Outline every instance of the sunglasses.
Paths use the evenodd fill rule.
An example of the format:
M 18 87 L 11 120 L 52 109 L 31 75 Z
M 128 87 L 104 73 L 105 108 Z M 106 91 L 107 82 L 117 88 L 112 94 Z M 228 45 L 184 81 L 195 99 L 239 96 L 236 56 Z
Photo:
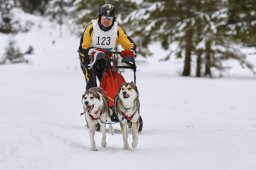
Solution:
M 105 20 L 105 19 L 113 21 L 114 17 L 102 16 L 102 19 Z

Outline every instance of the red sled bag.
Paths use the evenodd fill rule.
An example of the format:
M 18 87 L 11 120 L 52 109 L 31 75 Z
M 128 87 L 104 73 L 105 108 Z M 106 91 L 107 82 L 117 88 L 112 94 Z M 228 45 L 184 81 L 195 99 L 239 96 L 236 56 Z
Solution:
M 125 81 L 122 75 L 116 71 L 114 71 L 111 69 L 108 70 L 104 72 L 100 85 L 100 87 L 106 92 L 108 99 L 109 108 L 110 107 L 114 106 L 114 98 L 118 91 L 120 87 Z

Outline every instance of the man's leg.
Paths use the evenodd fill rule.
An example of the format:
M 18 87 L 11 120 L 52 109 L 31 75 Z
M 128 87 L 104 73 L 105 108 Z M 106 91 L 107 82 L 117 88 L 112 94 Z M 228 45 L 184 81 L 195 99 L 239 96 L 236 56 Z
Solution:
M 96 63 L 96 67 L 95 72 L 97 77 L 99 81 L 100 82 L 101 82 L 105 69 L 106 64 L 106 60 L 100 60 Z
M 97 87 L 96 74 L 95 72 L 97 72 L 93 69 L 90 70 L 88 69 L 87 68 L 86 73 L 88 76 L 89 77 L 86 81 L 86 90 L 90 89 L 92 87 Z
M 97 87 L 96 74 L 94 69 L 89 70 L 88 67 L 89 61 L 85 60 L 83 56 L 80 56 L 81 66 L 81 68 L 83 72 L 85 78 L 86 84 L 86 90 L 87 90 L 92 87 Z

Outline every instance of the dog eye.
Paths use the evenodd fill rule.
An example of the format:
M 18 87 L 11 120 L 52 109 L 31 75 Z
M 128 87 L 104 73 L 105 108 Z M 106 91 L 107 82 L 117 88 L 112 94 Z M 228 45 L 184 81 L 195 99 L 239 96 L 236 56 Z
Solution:
M 95 97 L 90 97 L 90 99 L 93 99 Z
M 131 88 L 130 86 L 128 89 L 129 91 L 133 89 Z
M 126 89 L 122 88 L 120 89 L 124 90 Z

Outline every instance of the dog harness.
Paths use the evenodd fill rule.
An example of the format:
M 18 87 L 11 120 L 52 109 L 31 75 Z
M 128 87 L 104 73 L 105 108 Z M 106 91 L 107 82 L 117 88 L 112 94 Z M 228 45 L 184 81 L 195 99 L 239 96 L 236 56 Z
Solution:
M 129 122 L 130 122 L 136 113 L 136 109 L 135 112 L 130 116 L 125 115 L 125 112 L 130 109 L 124 108 L 124 111 L 121 111 L 122 116 Z
M 100 119 L 100 118 L 102 114 L 102 112 L 99 117 L 95 118 L 89 113 L 88 114 L 91 118 L 92 120 L 96 120 Z M 82 113 L 80 113 L 81 116 L 85 114 L 83 111 Z M 97 116 L 98 111 L 96 114 Z
M 99 118 L 100 117 L 94 118 L 89 112 L 88 114 L 91 118 L 93 120 L 98 120 Z
M 129 122 L 130 122 L 135 114 L 135 112 L 132 116 L 128 116 L 123 113 L 125 112 L 121 112 L 124 118 Z

